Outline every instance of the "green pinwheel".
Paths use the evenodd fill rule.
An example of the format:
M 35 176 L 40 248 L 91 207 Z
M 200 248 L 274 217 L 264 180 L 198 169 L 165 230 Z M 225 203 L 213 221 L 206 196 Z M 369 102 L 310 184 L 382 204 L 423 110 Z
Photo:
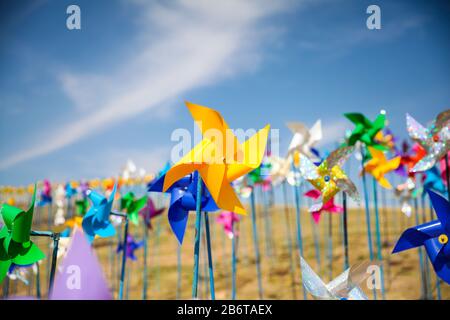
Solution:
M 29 210 L 25 211 L 19 208 L 4 204 L 1 209 L 0 213 L 4 221 L 4 225 L 0 231 L 0 283 L 2 282 L 12 264 L 20 266 L 24 266 L 33 264 L 45 257 L 44 253 L 31 241 L 30 237 L 36 193 L 36 185 Z
M 345 113 L 344 116 L 352 122 L 355 126 L 354 130 L 352 131 L 350 135 L 347 139 L 347 146 L 353 146 L 359 141 L 365 145 L 366 147 L 370 146 L 383 151 L 387 150 L 387 147 L 382 144 L 378 141 L 376 136 L 385 126 L 386 119 L 386 115 L 383 109 L 373 122 L 367 119 L 363 114 L 359 113 Z
M 130 220 L 133 224 L 138 225 L 139 221 L 139 211 L 146 206 L 148 199 L 147 195 L 146 195 L 139 199 L 136 199 L 136 198 L 133 192 L 127 192 L 121 199 L 120 204 L 121 210 L 125 210 Z

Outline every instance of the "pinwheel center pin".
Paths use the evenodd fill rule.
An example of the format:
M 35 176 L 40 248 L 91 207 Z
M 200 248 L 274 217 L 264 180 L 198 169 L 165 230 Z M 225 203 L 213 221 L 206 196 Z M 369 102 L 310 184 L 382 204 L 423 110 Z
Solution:
M 442 244 L 444 244 L 448 243 L 448 236 L 444 234 L 442 234 L 438 237 L 438 241 Z
M 436 133 L 433 137 L 433 141 L 436 142 L 440 141 L 439 140 L 439 137 Z
M 324 180 L 325 182 L 329 182 L 330 181 L 330 177 L 331 176 L 328 175 L 324 176 Z

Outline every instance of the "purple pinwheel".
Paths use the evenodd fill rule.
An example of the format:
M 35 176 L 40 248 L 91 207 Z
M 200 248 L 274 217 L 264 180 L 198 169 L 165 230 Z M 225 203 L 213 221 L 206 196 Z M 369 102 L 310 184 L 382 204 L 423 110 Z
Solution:
M 144 245 L 144 241 L 142 241 L 136 242 L 132 236 L 128 234 L 127 238 L 126 251 L 126 258 L 134 261 L 138 260 L 134 253 L 134 251 L 140 248 Z M 117 254 L 123 250 L 123 243 L 119 243 L 117 250 Z
M 197 190 L 198 172 L 193 173 L 195 174 L 189 174 L 172 185 L 166 192 L 171 194 L 170 206 L 168 212 L 169 223 L 180 244 L 182 244 L 186 228 L 189 212 L 190 211 L 195 211 L 196 209 Z M 209 212 L 218 210 L 219 209 L 205 186 L 203 184 L 202 193 L 201 210 Z M 148 191 L 153 192 L 162 192 L 165 175 L 163 175 L 150 185 Z
M 434 209 L 439 220 L 431 221 L 405 230 L 398 241 L 392 253 L 395 253 L 424 245 L 430 260 L 433 266 L 435 271 L 440 278 L 450 285 L 450 245 L 448 245 L 450 234 L 450 204 L 446 199 L 430 190 L 427 190 Z
M 144 221 L 144 222 L 149 229 L 152 229 L 151 220 L 151 219 L 162 214 L 165 209 L 165 208 L 156 209 L 154 204 L 151 198 L 149 196 L 145 207 L 139 211 L 139 215 L 141 215 Z

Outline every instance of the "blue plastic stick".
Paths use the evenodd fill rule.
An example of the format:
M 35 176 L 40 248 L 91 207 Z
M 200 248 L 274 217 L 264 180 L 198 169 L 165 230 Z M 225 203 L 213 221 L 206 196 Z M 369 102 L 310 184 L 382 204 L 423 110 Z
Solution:
M 373 261 L 374 257 L 371 229 L 371 220 L 369 208 L 369 199 L 367 187 L 365 171 L 364 166 L 364 153 L 362 145 L 361 148 L 361 154 L 362 160 L 361 158 L 363 184 L 364 196 L 365 206 L 365 210 L 367 229 L 368 244 L 369 250 L 370 261 Z M 378 299 L 377 298 L 376 289 L 374 286 L 373 290 L 374 300 Z
M 180 299 L 181 293 L 181 282 L 182 278 L 181 271 L 182 273 L 181 258 L 181 246 L 178 242 L 177 244 L 177 275 L 178 273 L 177 280 L 177 289 L 176 298 L 177 300 Z
M 144 234 L 144 240 L 143 238 L 144 244 L 144 253 L 143 260 L 144 258 L 143 264 L 144 262 L 143 269 L 143 283 L 142 296 L 142 300 L 147 300 L 148 277 L 147 276 L 147 264 L 148 244 L 148 229 L 147 225 L 143 222 Z
M 206 238 L 207 246 L 208 260 L 209 272 L 210 288 L 211 300 L 215 300 L 214 276 L 214 274 L 211 247 L 211 241 L 210 232 L 209 221 L 208 212 L 204 212 L 205 220 L 205 224 Z
M 252 218 L 253 236 L 255 255 L 255 261 L 257 270 L 258 288 L 259 297 L 262 301 L 263 297 L 263 292 L 261 274 L 260 258 L 259 247 L 259 243 L 257 230 L 256 219 L 256 214 L 254 188 L 253 186 L 251 193 L 251 204 Z
M 199 264 L 200 245 L 201 233 L 201 210 L 202 188 L 202 180 L 200 176 L 198 176 L 197 190 L 196 207 L 195 235 L 194 254 L 194 266 L 193 277 L 192 292 L 192 296 L 195 300 L 198 296 L 198 286 Z
M 297 299 L 297 295 L 295 283 L 296 283 L 295 278 L 295 263 L 293 245 L 290 222 L 288 202 L 287 195 L 286 181 L 284 181 L 282 185 L 283 187 L 284 208 L 285 216 L 285 227 L 286 237 L 289 254 L 291 277 L 291 283 L 293 299 L 295 300 Z
M 384 273 L 382 252 L 381 235 L 379 217 L 378 205 L 377 188 L 377 182 L 375 178 L 373 177 L 372 182 L 373 180 L 373 196 L 375 215 L 376 238 L 377 252 L 377 259 L 380 264 L 381 289 L 381 292 L 382 300 L 385 300 L 385 292 L 384 277 Z
M 302 258 L 303 256 L 303 246 L 302 239 L 301 222 L 301 218 L 300 211 L 301 213 L 300 194 L 300 185 L 298 185 L 298 186 L 294 184 L 293 188 L 294 188 L 295 201 L 296 213 L 297 235 L 297 244 L 299 252 L 299 261 L 301 256 Z M 305 300 L 307 300 L 307 296 L 305 288 L 302 282 L 302 291 L 304 299 Z M 294 172 L 297 172 L 297 170 L 293 162 L 292 164 L 292 168 Z
M 233 220 L 232 222 L 232 232 L 233 236 L 232 241 L 232 284 L 232 290 L 231 299 L 234 300 L 236 299 L 236 237 L 237 237 L 235 233 L 235 224 Z
M 426 283 L 426 279 L 424 273 L 424 261 L 423 256 L 422 247 L 419 247 L 418 250 L 420 267 L 421 277 L 421 296 L 422 298 L 426 297 L 426 287 L 427 287 Z M 418 203 L 417 198 L 414 198 L 415 221 L 416 225 L 420 224 L 419 220 Z
M 126 258 L 128 230 L 128 218 L 126 215 L 125 218 L 124 232 L 123 245 L 122 264 L 121 273 L 119 287 L 119 300 L 123 300 L 124 289 L 124 285 L 126 270 Z

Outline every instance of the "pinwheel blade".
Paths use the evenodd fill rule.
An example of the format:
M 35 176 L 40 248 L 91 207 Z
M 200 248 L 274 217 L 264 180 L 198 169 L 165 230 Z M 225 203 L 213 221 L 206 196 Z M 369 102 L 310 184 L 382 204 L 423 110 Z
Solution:
M 450 233 L 450 204 L 446 199 L 434 192 L 430 190 L 427 190 L 434 209 L 438 218 L 442 225 L 445 230 L 449 233 Z

